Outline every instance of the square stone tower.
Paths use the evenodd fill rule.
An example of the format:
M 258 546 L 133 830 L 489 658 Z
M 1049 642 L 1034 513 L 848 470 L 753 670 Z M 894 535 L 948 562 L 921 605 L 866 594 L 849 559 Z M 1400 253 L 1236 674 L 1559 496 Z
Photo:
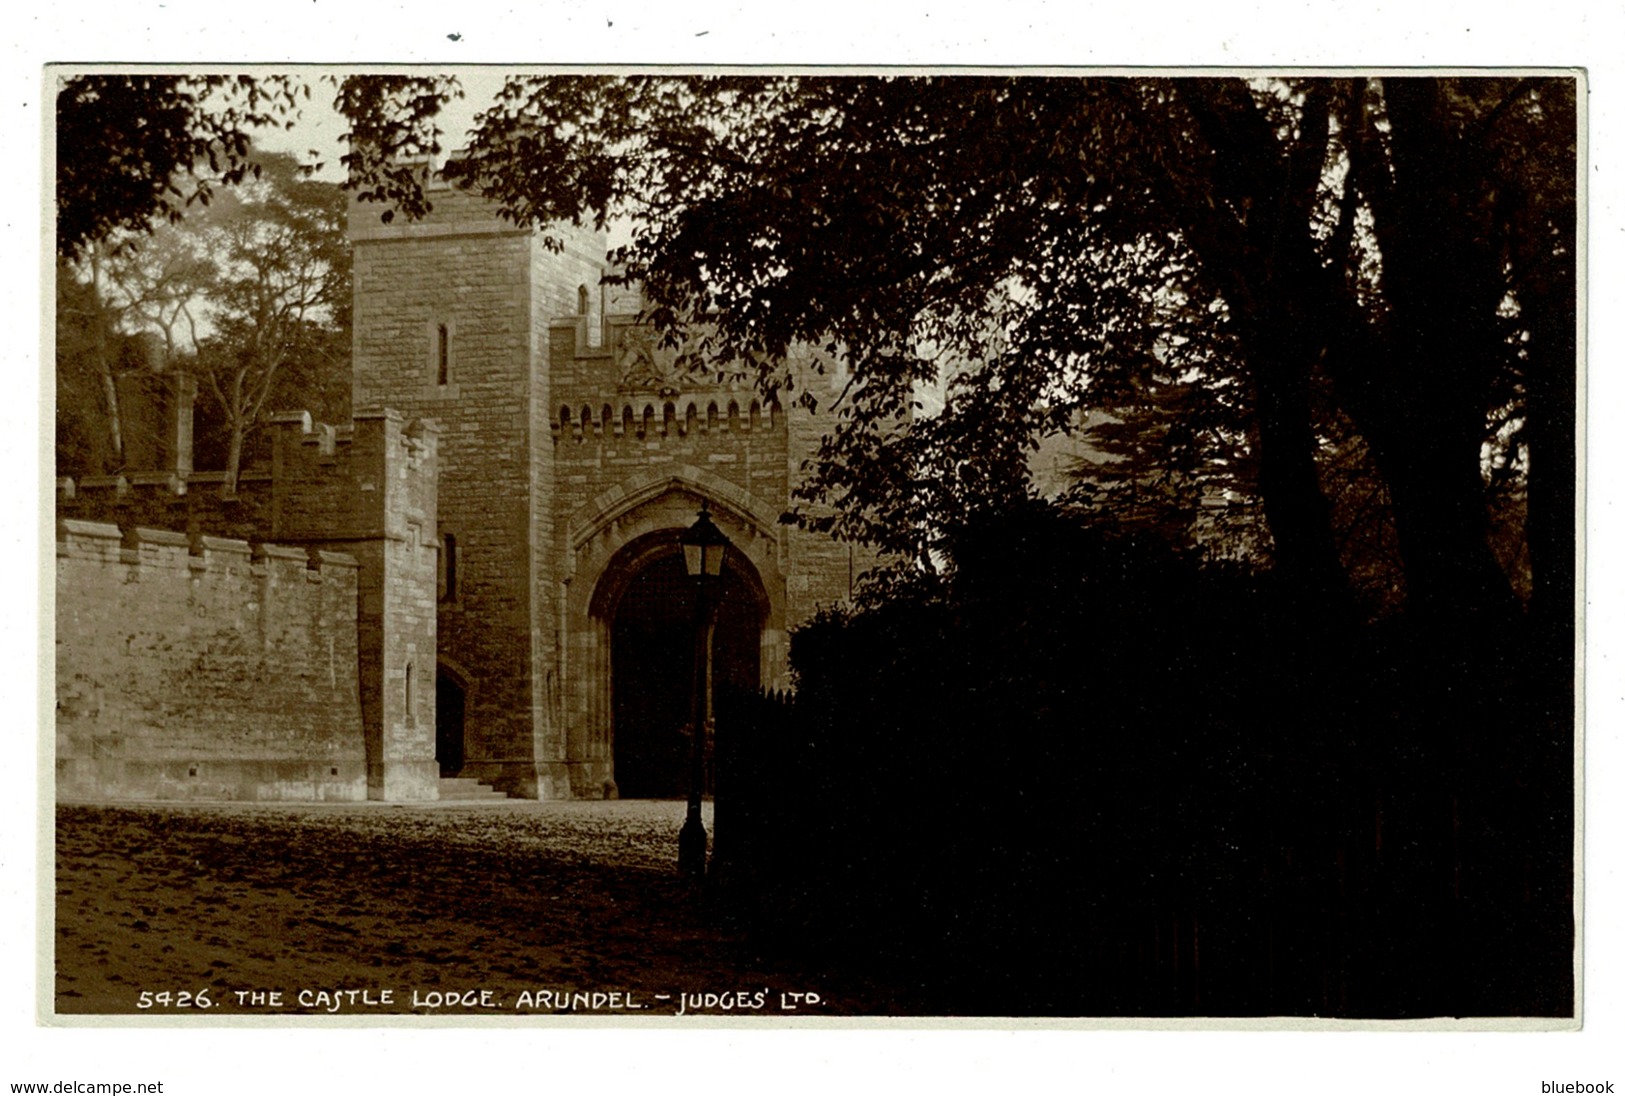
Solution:
M 563 249 L 549 249 L 540 234 L 501 220 L 491 205 L 458 189 L 431 187 L 432 213 L 422 221 L 382 223 L 377 206 L 354 206 L 354 405 L 387 406 L 439 426 L 437 653 L 435 679 L 437 754 L 441 773 L 474 777 L 518 796 L 543 798 L 681 794 L 670 761 L 685 751 L 693 616 L 679 564 L 678 537 L 704 507 L 733 544 L 713 645 L 716 685 L 786 688 L 788 628 L 848 594 L 861 562 L 848 547 L 780 523 L 797 471 L 822 432 L 817 418 L 764 400 L 726 370 L 679 371 L 674 353 L 636 323 L 635 304 L 605 293 L 606 241 L 584 228 L 554 229 Z

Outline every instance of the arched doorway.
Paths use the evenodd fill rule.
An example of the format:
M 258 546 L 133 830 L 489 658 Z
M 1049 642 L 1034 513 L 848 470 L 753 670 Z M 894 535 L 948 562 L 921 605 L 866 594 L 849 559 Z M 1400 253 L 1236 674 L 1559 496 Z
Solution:
M 466 692 L 462 684 L 443 667 L 438 667 L 436 678 L 436 756 L 441 777 L 456 776 L 463 768 L 465 757 L 464 722 L 466 707 Z
M 607 612 L 610 643 L 612 754 L 618 795 L 629 798 L 665 798 L 686 795 L 691 741 L 687 730 L 691 719 L 694 646 L 697 606 L 673 530 L 645 555 Z M 713 692 L 727 688 L 755 689 L 760 682 L 764 599 L 758 578 L 748 571 L 749 563 L 735 560 L 725 567 L 717 593 L 715 627 L 712 634 L 711 681 Z
M 620 749 L 615 744 L 615 696 L 634 690 L 662 689 L 639 669 L 638 638 L 623 636 L 619 674 L 626 679 L 626 689 L 612 688 L 612 634 L 618 609 L 628 588 L 659 560 L 680 557 L 679 539 L 704 505 L 729 541 L 726 604 L 754 606 L 750 626 L 725 625 L 721 632 L 726 662 L 739 666 L 745 686 L 787 687 L 788 682 L 783 530 L 772 507 L 711 472 L 685 465 L 666 471 L 639 474 L 583 505 L 567 526 L 568 562 L 561 640 L 560 736 L 546 745 L 563 764 L 571 797 L 633 795 L 638 779 L 623 793 L 616 772 L 617 754 L 625 755 L 638 736 L 623 714 Z M 682 684 L 663 690 L 682 711 L 678 728 L 687 723 L 692 657 L 693 607 L 687 592 L 644 588 L 671 618 L 667 628 L 681 648 L 665 665 L 675 665 Z M 688 608 L 669 606 L 678 597 Z

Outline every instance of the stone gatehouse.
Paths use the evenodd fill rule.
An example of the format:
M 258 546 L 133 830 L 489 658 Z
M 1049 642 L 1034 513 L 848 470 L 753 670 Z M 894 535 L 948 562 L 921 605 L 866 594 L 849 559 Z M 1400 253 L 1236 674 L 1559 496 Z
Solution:
M 296 414 L 279 418 L 272 468 L 243 475 L 235 498 L 221 499 L 217 476 L 183 467 L 58 486 L 58 781 L 65 795 L 433 799 L 439 774 L 469 776 L 520 797 L 675 796 L 683 791 L 693 612 L 677 539 L 703 506 L 732 543 L 713 643 L 715 685 L 785 688 L 788 629 L 845 596 L 865 562 L 850 547 L 780 522 L 797 475 L 825 428 L 816 414 L 768 401 L 726 370 L 689 372 L 636 321 L 636 302 L 604 290 L 606 242 L 590 231 L 563 229 L 561 250 L 464 192 L 438 186 L 426 220 L 384 225 L 373 207 L 353 208 L 354 300 L 353 405 L 357 422 L 333 428 Z M 169 623 L 136 645 L 172 653 L 167 661 L 107 661 L 122 614 Z M 209 707 L 258 694 L 270 732 L 209 734 Z M 304 558 L 307 583 L 330 593 L 293 604 L 264 596 L 274 570 Z M 299 659 L 342 646 L 334 634 L 353 626 L 354 686 L 336 668 L 322 677 Z M 333 593 L 356 563 L 354 623 L 335 622 Z M 835 362 L 819 376 L 809 353 L 791 364 L 802 385 L 844 384 Z M 231 560 L 237 577 L 205 596 L 203 559 Z M 147 542 L 165 547 L 166 586 L 140 553 Z M 138 700 L 121 706 L 85 702 L 124 689 Z M 86 600 L 97 584 L 125 592 L 116 602 Z M 278 612 L 299 623 L 284 635 L 261 619 Z M 233 650 L 236 670 L 221 670 L 217 647 Z

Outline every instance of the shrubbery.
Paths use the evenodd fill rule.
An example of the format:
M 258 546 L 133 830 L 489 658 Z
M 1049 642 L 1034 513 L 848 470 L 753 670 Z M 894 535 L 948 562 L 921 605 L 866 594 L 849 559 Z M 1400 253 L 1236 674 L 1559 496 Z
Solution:
M 1504 666 L 1412 641 L 1401 626 L 1360 627 L 1308 619 L 1255 574 L 1204 570 L 1176 554 L 1095 529 L 1035 502 L 960 529 L 947 578 L 907 584 L 865 611 L 826 613 L 794 635 L 791 658 L 800 684 L 793 705 L 740 701 L 731 710 L 733 771 L 718 792 L 723 841 L 733 841 L 734 898 L 769 939 L 881 967 L 934 993 L 944 1011 L 1035 1013 L 1317 1013 L 1391 1015 L 1567 1009 L 1564 903 L 1547 875 L 1505 860 L 1512 849 L 1568 854 L 1562 824 L 1534 833 L 1536 806 L 1562 800 L 1561 773 L 1510 775 L 1530 719 Z M 1514 920 L 1524 933 L 1488 979 L 1470 952 L 1504 938 Z M 1544 892 L 1507 908 L 1510 872 Z M 1486 811 L 1481 797 L 1513 793 Z

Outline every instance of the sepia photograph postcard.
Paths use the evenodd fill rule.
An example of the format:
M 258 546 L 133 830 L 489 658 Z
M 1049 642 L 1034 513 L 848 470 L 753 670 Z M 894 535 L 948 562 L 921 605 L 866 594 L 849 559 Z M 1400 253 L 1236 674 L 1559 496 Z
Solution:
M 370 1091 L 355 1071 L 312 1082 L 293 1058 L 220 1088 L 150 1049 L 206 1045 L 332 1053 L 320 1031 L 394 1046 L 375 1083 L 407 1094 L 505 1075 L 490 1039 L 629 1064 L 620 1082 L 709 1090 L 710 1066 L 676 1067 L 687 1047 L 742 1052 L 725 1076 L 789 1079 L 768 1048 L 892 1039 L 901 1057 L 853 1063 L 875 1083 L 908 1084 L 907 1058 L 971 1061 L 958 1080 L 997 1075 L 992 1038 L 1063 1039 L 1019 1066 L 1037 1084 L 1089 1044 L 1162 1080 L 1135 1087 L 1102 1059 L 1106 1088 L 1188 1089 L 1201 1069 L 1152 1061 L 1227 1031 L 1221 1059 L 1250 1060 L 1244 1040 L 1314 1039 L 1319 1054 L 1356 1057 L 1369 1038 L 1442 1038 L 1459 1070 L 1510 1092 L 1611 1092 L 1587 975 L 1614 949 L 1586 896 L 1597 773 L 1587 721 L 1588 462 L 1596 430 L 1593 73 L 1576 52 L 1527 63 L 1113 65 L 1109 57 L 840 63 L 701 54 L 582 63 L 448 60 L 467 31 L 434 23 L 436 45 L 391 62 L 35 60 L 41 127 L 38 682 L 36 960 L 19 1014 L 53 1050 L 14 1092 Z M 1335 1091 L 1451 1089 L 1415 1045 L 1325 1084 Z M 1250 1088 L 1286 1092 L 1308 1067 L 1284 1051 Z M 133 1039 L 128 1070 L 70 1052 Z

